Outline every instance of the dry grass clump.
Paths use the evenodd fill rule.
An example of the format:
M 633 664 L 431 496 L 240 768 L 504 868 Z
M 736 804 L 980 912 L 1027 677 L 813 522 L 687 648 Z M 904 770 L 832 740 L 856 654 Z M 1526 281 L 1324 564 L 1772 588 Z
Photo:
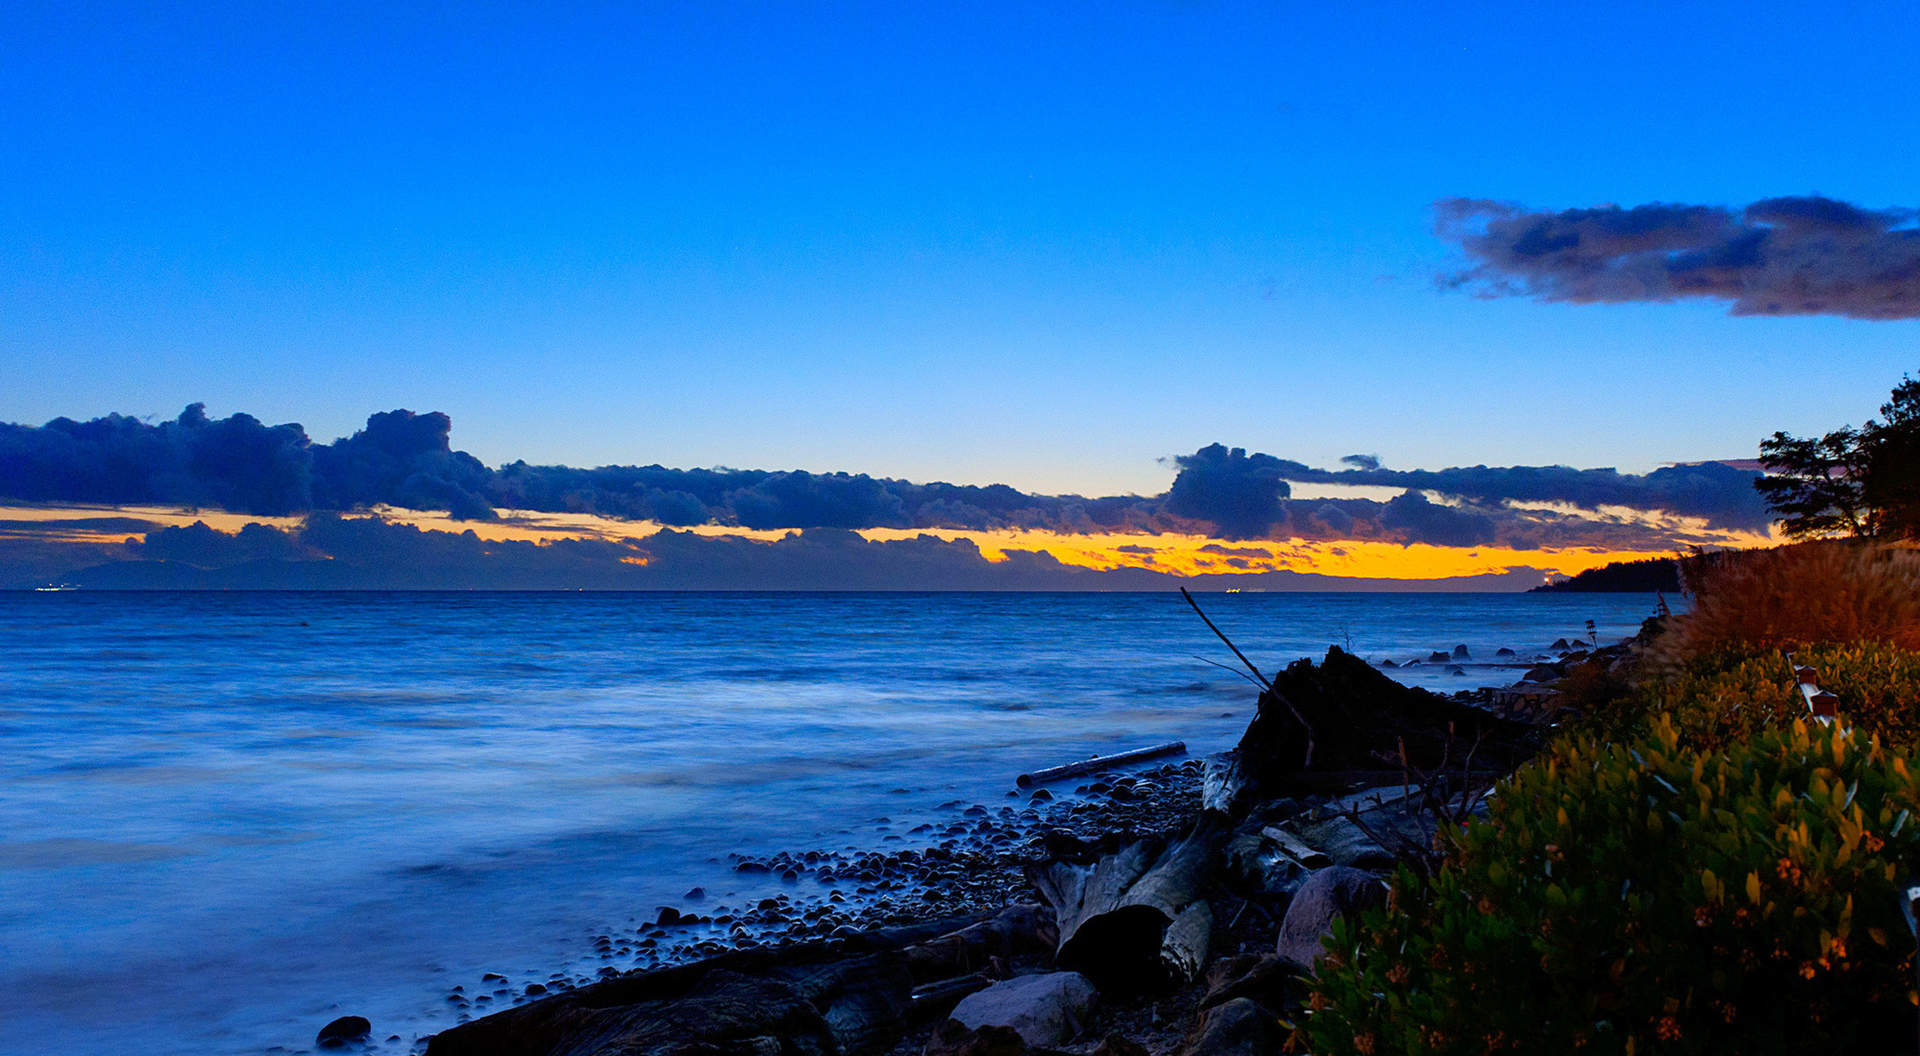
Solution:
M 1792 648 L 1821 643 L 1882 642 L 1910 650 L 1920 650 L 1920 552 L 1909 548 L 1829 540 L 1771 549 L 1698 555 L 1682 562 L 1682 577 L 1694 597 L 1693 610 L 1675 619 L 1653 648 L 1655 665 L 1674 665 L 1728 647 Z

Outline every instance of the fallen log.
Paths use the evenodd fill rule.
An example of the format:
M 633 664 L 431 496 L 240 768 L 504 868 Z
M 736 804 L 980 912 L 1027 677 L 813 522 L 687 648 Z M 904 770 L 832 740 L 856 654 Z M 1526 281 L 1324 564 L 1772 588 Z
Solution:
M 1273 842 L 1281 854 L 1308 870 L 1318 869 L 1334 863 L 1326 853 L 1301 841 L 1298 837 L 1282 828 L 1269 826 L 1261 829 L 1261 834 Z
M 1011 959 L 1026 953 L 1051 953 L 1058 940 L 1052 911 L 1043 905 L 1026 903 L 1009 906 L 993 917 L 906 948 L 903 952 L 915 980 L 937 980 L 964 973 L 974 972 L 988 965 L 991 958 Z
M 1055 861 L 1028 868 L 1028 878 L 1055 912 L 1060 936 L 1054 959 L 1060 968 L 1081 972 L 1103 989 L 1122 993 L 1154 991 L 1192 981 L 1206 962 L 1213 918 L 1205 896 L 1224 829 L 1204 822 L 1178 841 L 1145 840 L 1129 844 L 1089 865 Z
M 1016 784 L 1023 788 L 1090 773 L 1111 767 L 1186 752 L 1185 742 L 1174 741 L 1105 756 L 1096 756 L 1089 759 L 1021 774 L 1016 779 Z

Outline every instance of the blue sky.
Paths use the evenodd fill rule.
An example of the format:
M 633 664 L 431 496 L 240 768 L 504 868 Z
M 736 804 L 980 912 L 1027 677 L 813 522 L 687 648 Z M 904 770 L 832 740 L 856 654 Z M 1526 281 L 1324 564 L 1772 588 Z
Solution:
M 199 5 L 197 12 L 73 5 L 12 5 L 0 36 L 0 420 L 174 413 L 191 400 L 339 436 L 392 406 L 451 413 L 456 444 L 487 460 L 807 468 L 1089 493 L 1163 490 L 1173 471 L 1158 460 L 1216 440 L 1322 465 L 1358 450 L 1400 467 L 1557 462 L 1644 470 L 1664 460 L 1747 456 L 1770 430 L 1814 431 L 1867 416 L 1915 360 L 1920 321 L 1729 317 L 1721 303 L 1570 305 L 1437 292 L 1431 279 L 1459 259 L 1432 231 L 1432 202 L 1454 196 L 1513 200 L 1537 209 L 1663 201 L 1720 205 L 1815 192 L 1873 207 L 1914 206 L 1920 79 L 1910 43 L 1920 4 L 1788 8 L 1357 5 L 1309 10 L 1220 4 L 1093 5 L 1035 11 L 1021 5 L 340 6 Z

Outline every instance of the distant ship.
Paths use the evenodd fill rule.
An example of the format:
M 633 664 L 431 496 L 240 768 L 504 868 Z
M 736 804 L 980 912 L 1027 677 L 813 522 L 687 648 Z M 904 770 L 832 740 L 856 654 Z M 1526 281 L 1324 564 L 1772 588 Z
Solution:
M 62 583 L 64 584 L 52 584 L 34 588 L 35 592 L 62 592 L 75 591 L 80 589 L 74 585 Z

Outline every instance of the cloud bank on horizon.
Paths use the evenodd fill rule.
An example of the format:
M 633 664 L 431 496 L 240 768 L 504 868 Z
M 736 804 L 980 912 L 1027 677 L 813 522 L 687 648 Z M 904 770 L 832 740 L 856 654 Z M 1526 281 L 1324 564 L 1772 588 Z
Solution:
M 313 443 L 299 424 L 267 425 L 243 413 L 212 420 L 199 404 L 158 425 L 115 414 L 85 422 L 62 418 L 38 427 L 0 424 L 0 501 L 209 509 L 306 523 L 248 526 L 236 532 L 157 523 L 111 558 L 207 570 L 308 563 L 290 582 L 365 583 L 369 568 L 408 568 L 409 583 L 473 585 L 452 569 L 480 562 L 509 584 L 559 584 L 589 565 L 652 586 L 869 584 L 848 567 L 884 569 L 883 582 L 976 588 L 1007 585 L 1071 589 L 1084 571 L 1123 571 L 1156 584 L 1169 577 L 1378 568 L 1383 549 L 1426 547 L 1406 578 L 1445 579 L 1527 565 L 1526 554 L 1581 548 L 1591 553 L 1658 552 L 1765 531 L 1766 515 L 1747 470 L 1716 463 L 1665 467 L 1646 474 L 1555 466 L 1395 470 L 1373 456 L 1349 455 L 1335 471 L 1215 443 L 1171 460 L 1175 478 L 1161 496 L 1032 495 L 1010 487 L 919 483 L 840 472 L 507 465 L 494 469 L 452 446 L 448 415 L 397 410 L 371 415 L 364 430 L 328 444 Z M 504 511 L 594 517 L 597 539 L 478 537 L 460 526 L 494 523 Z M 444 512 L 443 531 L 349 515 L 374 509 Z M 0 545 L 42 545 L 35 571 L 56 568 L 47 535 L 18 522 Z M 1401 488 L 1386 499 L 1338 495 L 1347 486 Z M 109 538 L 60 521 L 71 543 Z M 1477 564 L 1440 559 L 1448 549 L 1473 552 Z M 1294 483 L 1336 493 L 1295 497 Z M 1508 555 L 1503 566 L 1481 549 Z
M 1920 209 L 1875 209 L 1812 195 L 1768 198 L 1740 208 L 1659 203 L 1543 211 L 1505 202 L 1453 197 L 1436 203 L 1437 233 L 1464 249 L 1472 266 L 1440 278 L 1442 286 L 1468 289 L 1486 296 L 1517 296 L 1572 303 L 1662 302 L 1690 298 L 1725 300 L 1734 315 L 1832 315 L 1871 320 L 1920 319 Z

